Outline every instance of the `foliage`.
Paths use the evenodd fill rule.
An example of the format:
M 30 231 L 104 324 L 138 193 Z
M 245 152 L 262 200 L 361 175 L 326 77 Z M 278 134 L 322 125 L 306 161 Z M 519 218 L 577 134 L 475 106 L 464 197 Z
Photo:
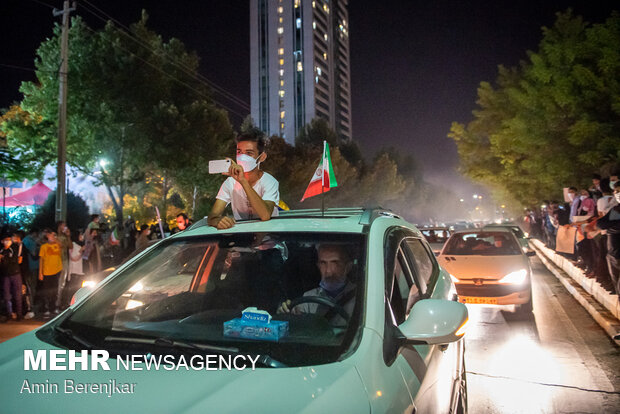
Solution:
M 78 195 L 68 191 L 67 196 L 67 226 L 72 230 L 81 230 L 85 229 L 90 219 L 89 209 L 85 201 Z M 32 222 L 31 226 L 41 229 L 46 228 L 50 228 L 56 230 L 55 214 L 56 192 L 52 191 L 49 195 L 44 204 L 38 209 Z
M 620 53 L 620 16 L 616 12 L 602 24 L 589 24 L 569 11 L 558 14 L 553 28 L 543 28 L 543 37 L 536 52 L 528 52 L 528 59 L 515 68 L 500 67 L 495 85 L 482 81 L 478 90 L 477 109 L 473 112 L 474 118 L 468 125 L 453 123 L 448 136 L 456 141 L 461 161 L 461 169 L 466 175 L 493 188 L 497 199 L 508 195 L 524 205 L 534 205 L 546 198 L 561 198 L 562 187 L 573 185 L 586 185 L 592 173 L 617 162 L 620 157 Z
M 122 221 L 124 197 L 130 187 L 152 176 L 166 177 L 162 183 L 163 197 L 159 203 L 161 210 L 165 211 L 168 191 L 176 184 L 186 192 L 193 191 L 196 184 L 200 192 L 210 191 L 212 178 L 206 174 L 208 160 L 221 151 L 222 143 L 231 139 L 232 131 L 226 112 L 215 107 L 206 86 L 197 78 L 198 58 L 177 39 L 166 41 L 147 27 L 147 15 L 143 13 L 142 20 L 130 26 L 130 34 L 118 30 L 110 23 L 102 30 L 94 31 L 79 18 L 73 18 L 70 33 L 67 156 L 68 163 L 84 173 L 95 176 L 107 189 L 118 219 Z M 23 82 L 21 90 L 25 96 L 19 107 L 26 115 L 4 119 L 0 128 L 8 137 L 9 148 L 20 154 L 31 154 L 39 171 L 56 160 L 56 147 L 59 44 L 60 27 L 56 26 L 53 37 L 40 44 L 35 62 L 37 82 Z M 25 122 L 30 117 L 37 122 Z

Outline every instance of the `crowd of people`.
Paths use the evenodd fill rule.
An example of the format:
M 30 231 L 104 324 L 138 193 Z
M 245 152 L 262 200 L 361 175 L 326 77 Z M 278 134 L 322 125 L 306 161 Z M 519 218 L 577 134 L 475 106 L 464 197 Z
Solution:
M 176 216 L 177 227 L 171 231 L 166 222 L 156 225 L 143 224 L 138 228 L 136 223 L 131 217 L 111 228 L 100 222 L 100 215 L 93 215 L 87 227 L 72 232 L 64 221 L 57 224 L 56 229 L 31 229 L 27 236 L 21 231 L 12 231 L 6 228 L 1 231 L 3 245 L 0 254 L 1 304 L 5 312 L 0 311 L 0 321 L 14 319 L 31 318 L 37 315 L 48 317 L 67 307 L 73 294 L 80 286 L 84 277 L 120 263 L 127 257 L 148 247 L 152 239 L 162 239 L 168 234 L 186 230 L 192 222 L 184 212 Z M 236 162 L 231 160 L 229 170 L 222 174 L 228 177 L 221 186 L 209 216 L 208 224 L 221 230 L 233 227 L 237 220 L 259 219 L 264 221 L 278 215 L 279 183 L 274 177 L 260 169 L 260 165 L 267 157 L 265 135 L 257 129 L 236 137 Z M 233 217 L 224 215 L 227 205 L 231 206 Z
M 36 317 L 49 318 L 69 306 L 71 298 L 88 275 L 94 274 L 106 268 L 118 265 L 128 256 L 147 248 L 153 238 L 161 238 L 159 226 L 143 224 L 138 231 L 134 220 L 130 218 L 121 226 L 110 227 L 100 221 L 100 216 L 94 213 L 89 224 L 83 229 L 70 230 L 66 222 L 60 222 L 53 228 L 38 229 L 34 227 L 27 232 L 4 227 L 0 233 L 0 293 L 0 323 L 12 320 L 30 319 Z M 165 235 L 182 231 L 188 228 L 191 222 L 186 213 L 181 213 L 176 217 L 177 226 L 171 231 L 167 224 L 163 226 Z
M 523 220 L 524 230 L 528 231 L 532 237 L 540 238 L 547 246 L 573 260 L 577 266 L 583 269 L 587 277 L 596 279 L 607 291 L 620 295 L 620 183 L 619 179 L 620 171 L 613 171 L 608 178 L 596 174 L 592 175 L 592 185 L 588 188 L 571 187 L 565 190 L 565 203 L 554 200 L 545 202 L 540 210 L 527 210 Z

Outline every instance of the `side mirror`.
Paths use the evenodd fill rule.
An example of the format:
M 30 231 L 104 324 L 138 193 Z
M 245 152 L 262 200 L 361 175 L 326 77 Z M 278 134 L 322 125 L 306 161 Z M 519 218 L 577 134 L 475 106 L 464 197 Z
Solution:
M 82 299 L 87 296 L 92 292 L 94 291 L 94 286 L 84 286 L 77 290 L 75 294 L 73 296 L 71 300 L 70 305 L 72 305 L 78 302 Z
M 408 343 L 418 344 L 422 343 L 431 344 L 445 344 L 457 341 L 462 338 L 465 332 L 465 327 L 468 320 L 468 311 L 465 305 L 461 303 L 453 301 L 441 299 L 425 299 L 416 303 L 413 307 L 407 320 L 398 327 L 402 335 L 401 339 Z
M 536 255 L 536 252 L 531 250 L 529 250 L 526 252 L 526 256 L 531 257 Z

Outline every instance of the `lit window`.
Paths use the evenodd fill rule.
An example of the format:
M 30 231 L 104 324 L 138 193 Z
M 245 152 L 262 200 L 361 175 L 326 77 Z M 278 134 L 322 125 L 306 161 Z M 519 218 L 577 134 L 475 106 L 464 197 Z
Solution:
M 324 40 L 327 41 L 328 40 L 328 36 L 325 32 L 324 36 Z
M 313 25 L 313 29 L 316 29 L 317 25 L 316 26 L 316 22 L 313 22 L 312 27 Z
M 280 59 L 279 62 L 280 66 L 283 66 L 284 64 L 284 59 Z
M 277 29 L 277 33 L 279 34 L 283 34 L 283 27 L 278 27 Z
M 295 0 L 294 7 L 297 8 L 299 7 L 300 2 L 299 0 Z
M 284 122 L 280 123 L 280 129 L 282 129 L 283 131 L 284 127 L 284 123 L 282 123 Z
M 284 80 L 281 79 L 280 82 L 280 86 L 284 86 Z
M 316 3 L 314 0 L 312 3 L 312 7 L 315 8 L 316 8 Z
M 297 71 L 301 72 L 302 70 L 303 72 L 303 67 L 302 62 L 297 62 Z
M 322 71 L 320 67 L 317 67 L 317 74 L 320 76 L 322 73 Z
M 282 76 L 284 75 L 284 70 L 282 69 L 279 70 L 279 75 Z
M 329 13 L 329 8 L 326 3 L 325 5 L 324 3 L 323 8 L 326 13 Z
M 301 27 L 301 18 L 297 18 L 296 21 L 296 25 L 297 29 L 300 29 Z
M 281 5 L 280 7 L 278 7 L 277 11 L 279 12 L 277 13 L 281 13 L 279 14 L 283 13 L 283 8 Z
M 327 60 L 327 53 L 323 53 L 323 56 L 324 60 Z
M 279 17 L 279 23 L 282 24 L 283 22 L 283 17 Z
M 279 96 L 283 98 L 285 94 L 285 91 L 283 90 L 279 90 Z
M 284 119 L 285 115 L 285 111 L 281 111 L 280 114 L 280 118 L 283 119 Z
M 281 55 L 285 54 L 284 53 L 284 49 L 283 48 L 279 48 L 278 50 L 278 54 Z
M 343 25 L 346 26 L 347 26 L 347 24 L 346 20 L 343 20 Z
M 315 76 L 315 83 L 318 83 L 319 81 L 319 77 L 317 76 Z

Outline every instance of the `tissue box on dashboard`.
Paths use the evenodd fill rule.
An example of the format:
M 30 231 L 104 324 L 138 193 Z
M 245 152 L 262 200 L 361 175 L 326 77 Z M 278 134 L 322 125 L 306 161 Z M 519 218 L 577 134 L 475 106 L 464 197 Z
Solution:
M 271 320 L 271 315 L 264 311 L 257 311 L 256 308 L 249 308 L 243 311 L 242 318 L 237 318 L 223 323 L 224 332 L 224 336 L 258 340 L 278 341 L 288 334 L 288 321 L 281 321 Z

